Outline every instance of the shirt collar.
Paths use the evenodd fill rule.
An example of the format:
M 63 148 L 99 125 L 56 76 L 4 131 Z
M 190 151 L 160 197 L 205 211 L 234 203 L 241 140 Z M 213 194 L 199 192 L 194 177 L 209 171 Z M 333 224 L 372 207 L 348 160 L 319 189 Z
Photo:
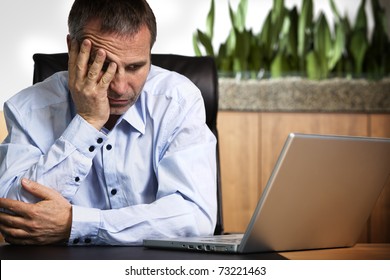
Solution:
M 143 107 L 144 102 L 142 102 L 144 94 L 144 92 L 142 92 L 135 104 L 128 109 L 124 114 L 121 119 L 122 122 L 122 120 L 127 122 L 128 123 L 142 134 L 146 133 L 145 132 L 145 111 Z

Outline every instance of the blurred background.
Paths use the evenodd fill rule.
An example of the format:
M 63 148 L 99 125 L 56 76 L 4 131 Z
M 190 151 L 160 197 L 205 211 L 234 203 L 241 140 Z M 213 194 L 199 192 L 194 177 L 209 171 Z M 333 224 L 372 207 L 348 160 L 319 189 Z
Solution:
M 5 101 L 17 92 L 31 84 L 33 67 L 32 55 L 38 52 L 47 53 L 66 52 L 67 15 L 74 0 L 14 0 L 0 2 L 0 17 L 2 42 L 0 56 L 1 65 L 0 70 L 0 82 L 1 88 L 0 103 L 1 109 Z M 206 18 L 210 5 L 210 0 L 148 0 L 156 15 L 158 27 L 158 38 L 153 50 L 154 53 L 172 53 L 186 55 L 194 55 L 192 44 L 192 35 L 197 28 L 205 30 Z M 214 45 L 217 46 L 222 41 L 226 39 L 230 26 L 230 21 L 228 11 L 228 0 L 215 0 L 216 13 Z M 272 0 L 249 0 L 249 7 L 247 25 L 257 32 L 260 28 L 268 12 L 272 6 Z M 355 17 L 360 1 L 354 0 L 340 0 L 335 2 L 339 10 L 348 15 L 352 21 Z M 331 10 L 328 0 L 314 0 L 314 9 L 316 14 L 322 10 L 328 17 L 328 22 L 332 22 Z M 285 0 L 285 6 L 290 7 L 294 6 L 300 7 L 302 0 Z M 366 10 L 370 27 L 373 23 L 371 12 L 370 1 L 367 1 Z M 390 10 L 390 1 L 380 0 L 388 15 Z M 230 0 L 231 7 L 236 10 L 239 0 Z M 390 16 L 387 16 L 387 26 L 390 31 Z

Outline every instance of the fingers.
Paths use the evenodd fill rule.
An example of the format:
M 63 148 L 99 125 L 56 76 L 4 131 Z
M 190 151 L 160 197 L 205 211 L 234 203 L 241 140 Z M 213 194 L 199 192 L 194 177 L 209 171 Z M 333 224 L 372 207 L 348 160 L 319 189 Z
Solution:
M 100 49 L 96 51 L 96 54 L 94 60 L 92 64 L 91 63 L 87 72 L 86 86 L 94 87 L 97 85 L 101 87 L 103 89 L 108 89 L 109 84 L 112 80 L 115 74 L 116 70 L 116 64 L 114 63 L 110 63 L 108 67 L 105 72 L 106 73 L 101 74 L 102 72 L 103 66 L 105 63 L 106 58 L 106 54 L 104 50 Z
M 16 200 L 4 198 L 0 198 L 0 208 L 5 209 L 6 209 L 5 213 L 0 213 L 0 223 L 12 223 L 8 225 L 11 226 L 15 226 L 19 227 L 22 225 L 17 222 L 21 222 L 21 218 L 24 217 L 24 218 L 33 216 L 34 214 L 33 209 L 36 204 L 32 204 Z
M 11 244 L 20 245 L 24 245 L 33 244 L 31 238 L 28 238 L 29 236 L 27 232 L 25 230 L 13 228 L 3 228 L 1 225 L 0 230 L 1 232 L 4 237 L 5 241 Z
M 71 44 L 71 46 L 69 52 L 68 64 L 69 80 L 69 84 L 72 85 L 74 84 L 76 77 L 75 72 L 76 74 L 76 69 L 79 51 L 79 44 L 76 39 L 72 39 Z
M 0 203 L 1 207 L 11 210 L 15 214 L 1 213 L 0 211 L 0 231 L 5 238 L 6 241 L 13 244 L 23 244 L 24 240 L 29 236 L 27 232 L 28 228 L 26 224 L 26 218 L 22 217 L 26 214 L 25 211 L 25 203 L 8 199 L 0 199 Z
M 54 190 L 40 184 L 36 182 L 23 178 L 21 182 L 22 186 L 30 193 L 35 196 L 43 200 L 48 200 L 57 198 L 62 196 L 58 192 Z M 27 216 L 26 214 L 31 208 L 32 204 L 16 200 L 4 198 L 0 198 L 0 209 L 5 209 L 20 216 Z M 3 215 L 1 212 L 0 215 Z M 10 214 L 3 214 L 8 215 Z
M 0 198 L 0 208 L 5 209 L 5 210 L 8 214 L 0 212 L 0 220 L 1 222 L 4 217 L 8 216 L 12 217 L 13 215 L 8 213 L 13 213 L 17 215 L 24 216 L 25 214 L 26 205 L 27 203 L 15 200 L 3 198 Z
M 16 229 L 20 229 L 24 231 L 25 227 L 25 218 L 24 218 L 20 216 L 3 213 L 0 213 L 0 231 L 6 233 L 10 235 L 12 230 L 12 232 L 17 232 Z
M 18 245 L 42 245 L 46 244 L 55 243 L 61 240 L 61 238 L 51 238 L 50 233 L 43 228 L 35 228 L 32 226 L 34 223 L 25 218 L 0 213 L 0 231 L 4 238 L 7 243 Z M 6 215 L 6 217 L 1 216 Z
M 106 58 L 106 52 L 102 49 L 97 49 L 94 55 L 92 48 L 92 42 L 87 39 L 82 42 L 80 46 L 76 40 L 72 40 L 71 44 L 71 48 L 69 53 L 69 57 L 68 68 L 70 73 L 69 78 L 70 83 L 81 82 L 85 80 L 86 86 L 94 87 L 98 84 L 108 87 L 108 85 L 112 80 L 116 71 L 116 63 L 110 63 L 107 69 L 103 75 L 100 74 L 102 71 Z
M 91 54 L 92 47 L 92 43 L 88 40 L 84 40 L 80 46 L 77 40 L 72 40 L 69 61 L 69 81 L 72 85 L 76 85 L 76 83 L 83 82 L 88 74 L 89 62 Z
M 59 193 L 52 189 L 42 185 L 36 182 L 23 178 L 21 181 L 22 186 L 29 192 L 35 196 L 43 200 L 47 200 L 55 198 L 59 196 Z
M 78 71 L 79 69 L 77 77 L 80 80 L 86 78 L 86 84 L 93 87 L 96 85 L 106 57 L 106 52 L 101 49 L 97 50 L 93 58 L 91 51 L 91 46 L 90 41 L 84 40 L 80 50 L 79 59 L 80 66 L 77 67 Z
M 117 68 L 117 67 L 116 63 L 111 62 L 108 67 L 106 71 L 102 76 L 98 85 L 104 89 L 108 89 L 109 85 L 113 79 L 114 79 Z

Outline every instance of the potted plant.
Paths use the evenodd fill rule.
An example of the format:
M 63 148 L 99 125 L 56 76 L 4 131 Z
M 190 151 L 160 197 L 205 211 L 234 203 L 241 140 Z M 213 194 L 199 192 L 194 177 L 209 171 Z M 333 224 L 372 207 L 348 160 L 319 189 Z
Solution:
M 245 26 L 248 6 L 248 0 L 241 0 L 235 12 L 229 2 L 229 11 L 231 23 L 231 28 L 226 41 L 220 44 L 218 51 L 214 51 L 213 45 L 215 12 L 215 2 L 211 0 L 211 6 L 207 16 L 206 25 L 206 31 L 197 30 L 194 34 L 193 39 L 195 54 L 199 56 L 206 55 L 215 57 L 218 69 L 221 75 L 236 73 L 253 78 L 260 77 L 266 77 L 299 76 L 311 79 L 322 79 L 334 77 L 356 77 L 381 78 L 390 75 L 390 44 L 386 29 L 386 21 L 385 12 L 377 0 L 371 0 L 374 20 L 374 26 L 371 40 L 368 35 L 367 18 L 365 10 L 366 0 L 361 0 L 356 19 L 352 24 L 346 16 L 342 16 L 338 10 L 334 0 L 329 1 L 333 12 L 334 20 L 334 25 L 332 29 L 322 11 L 316 20 L 313 15 L 313 0 L 303 0 L 300 12 L 295 6 L 291 9 L 286 8 L 283 0 L 274 0 L 272 8 L 269 12 L 259 33 L 255 33 Z

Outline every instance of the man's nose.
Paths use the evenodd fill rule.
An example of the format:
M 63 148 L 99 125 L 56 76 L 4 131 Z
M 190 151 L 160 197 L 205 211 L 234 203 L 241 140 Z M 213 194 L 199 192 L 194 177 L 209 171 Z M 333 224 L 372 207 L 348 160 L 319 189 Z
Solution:
M 111 81 L 110 85 L 110 89 L 115 92 L 119 94 L 123 94 L 127 92 L 128 86 L 128 84 L 125 75 L 120 73 L 116 73 L 114 79 Z

